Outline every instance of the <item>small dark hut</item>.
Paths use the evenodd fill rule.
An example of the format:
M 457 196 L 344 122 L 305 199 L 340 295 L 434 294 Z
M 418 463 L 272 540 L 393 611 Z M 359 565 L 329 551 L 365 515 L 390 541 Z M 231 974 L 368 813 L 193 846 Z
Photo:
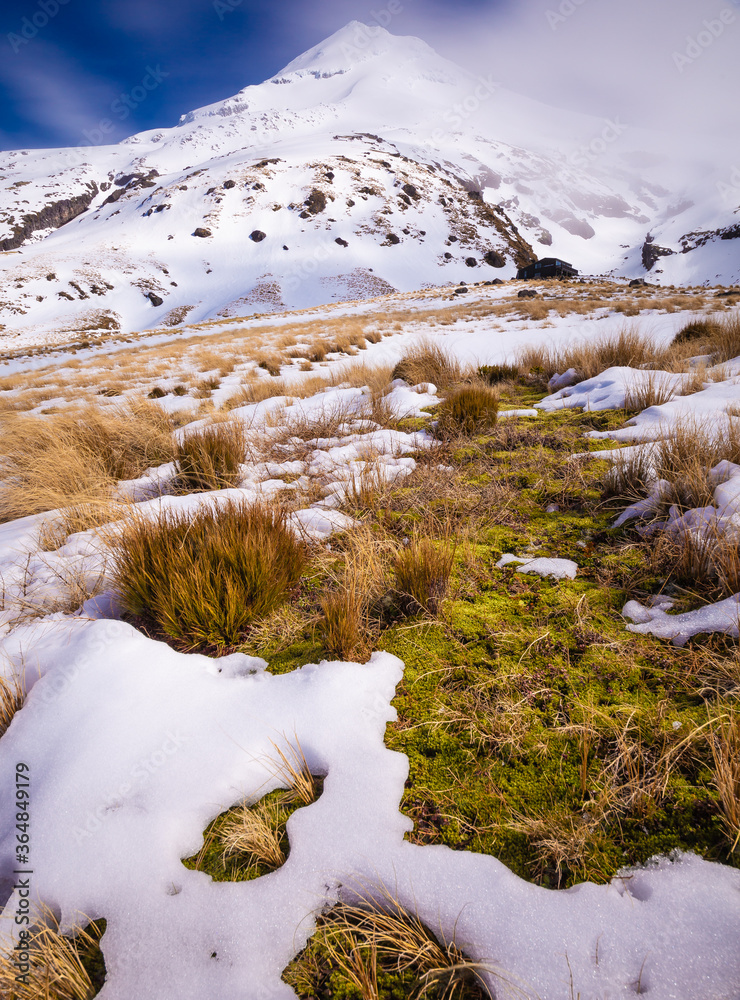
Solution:
M 520 268 L 517 273 L 517 279 L 551 278 L 553 277 L 562 278 L 568 278 L 577 277 L 579 273 L 571 264 L 559 259 L 548 257 L 531 264 L 524 268 Z

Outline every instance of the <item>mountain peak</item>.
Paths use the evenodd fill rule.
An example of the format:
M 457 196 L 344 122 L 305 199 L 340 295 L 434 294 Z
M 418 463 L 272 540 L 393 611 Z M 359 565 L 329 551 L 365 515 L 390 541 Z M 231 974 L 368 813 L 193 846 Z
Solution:
M 428 44 L 415 36 L 397 36 L 377 25 L 368 25 L 355 19 L 289 63 L 277 76 L 281 77 L 289 74 L 330 76 L 351 70 L 357 63 L 386 56 L 405 59 L 422 57 L 436 59 L 440 58 Z

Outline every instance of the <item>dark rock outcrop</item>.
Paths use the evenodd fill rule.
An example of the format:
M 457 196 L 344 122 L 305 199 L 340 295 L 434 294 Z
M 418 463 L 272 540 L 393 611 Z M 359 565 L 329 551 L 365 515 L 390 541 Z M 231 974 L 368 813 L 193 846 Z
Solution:
M 661 257 L 673 255 L 674 251 L 668 248 L 661 247 L 653 242 L 653 237 L 649 235 L 646 239 L 642 249 L 642 261 L 643 265 L 647 271 L 651 270 L 654 265 Z
M 348 242 L 342 238 L 338 236 L 335 240 L 335 243 L 343 247 L 348 247 Z
M 251 233 L 249 239 L 256 243 L 259 243 L 266 239 L 266 234 L 260 230 L 256 230 Z
M 518 292 L 518 298 L 522 299 L 537 298 L 537 292 L 532 289 L 523 289 Z
M 465 262 L 466 266 L 472 268 L 477 267 L 478 263 L 475 257 L 466 257 Z
M 13 236 L 0 242 L 0 250 L 5 251 L 18 249 L 35 232 L 49 228 L 57 229 L 85 212 L 98 192 L 98 188 L 96 182 L 92 181 L 87 184 L 88 189 L 85 193 L 49 204 L 36 213 L 24 215 L 20 223 L 15 225 L 13 231 Z
M 212 236 L 212 233 L 210 229 L 202 227 L 199 227 L 194 230 L 192 234 L 194 237 L 207 238 Z
M 146 297 L 149 299 L 153 306 L 157 307 L 163 305 L 163 299 L 154 292 L 150 291 Z

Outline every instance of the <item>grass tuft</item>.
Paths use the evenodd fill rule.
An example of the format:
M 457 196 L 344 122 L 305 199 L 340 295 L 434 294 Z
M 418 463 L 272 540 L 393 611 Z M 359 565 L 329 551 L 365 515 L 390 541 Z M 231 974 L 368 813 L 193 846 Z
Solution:
M 397 589 L 400 595 L 402 610 L 407 614 L 416 614 L 421 611 L 433 616 L 437 615 L 448 591 L 455 553 L 454 543 L 449 539 L 436 542 L 428 537 L 415 535 L 404 549 L 400 551 L 394 562 L 394 570 Z
M 733 710 L 728 714 L 722 715 L 715 721 L 710 738 L 714 769 L 714 781 L 719 795 L 723 813 L 723 820 L 729 836 L 733 840 L 732 851 L 736 850 L 740 841 L 740 715 Z
M 307 947 L 284 973 L 284 978 L 302 997 L 326 995 L 344 995 L 347 987 L 364 1000 L 376 1000 L 380 995 L 409 996 L 417 1000 L 429 996 L 442 1000 L 479 1000 L 490 995 L 485 982 L 485 973 L 496 975 L 496 970 L 468 959 L 452 937 L 451 941 L 431 931 L 416 913 L 406 908 L 384 887 L 358 890 L 356 903 L 341 902 L 319 920 L 316 933 Z
M 140 401 L 111 409 L 87 407 L 73 414 L 61 414 L 45 419 L 11 412 L 2 419 L 2 452 L 0 462 L 0 522 L 31 514 L 73 506 L 83 510 L 87 506 L 94 519 L 100 515 L 100 507 L 110 501 L 113 488 L 119 480 L 139 477 L 148 467 L 172 460 L 174 448 L 171 421 L 155 404 Z
M 19 971 L 12 955 L 0 954 L 0 995 L 7 1000 L 92 1000 L 102 988 L 105 978 L 105 967 L 99 945 L 105 927 L 104 920 L 77 928 L 66 934 L 61 933 L 57 919 L 49 907 L 43 907 L 41 913 L 43 923 L 30 929 L 28 940 L 30 956 L 30 968 L 25 982 L 19 981 Z
M 437 411 L 438 415 L 437 430 L 440 435 L 446 437 L 457 435 L 470 435 L 483 433 L 493 428 L 497 420 L 499 404 L 499 396 L 495 389 L 485 385 L 472 384 L 460 386 L 452 390 L 439 406 Z
M 396 365 L 392 373 L 392 379 L 402 379 L 410 385 L 414 385 L 427 382 L 432 383 L 440 389 L 447 389 L 461 380 L 462 373 L 459 363 L 440 346 L 430 341 L 422 341 L 408 352 Z
M 152 518 L 133 518 L 110 542 L 114 560 L 116 584 L 124 610 L 152 634 L 167 636 L 178 649 L 211 649 L 219 656 L 238 644 L 251 624 L 283 603 L 300 579 L 306 560 L 305 546 L 292 534 L 280 512 L 231 502 L 217 509 L 203 506 L 191 517 L 164 509 Z
M 237 486 L 241 478 L 241 465 L 245 459 L 247 444 L 244 426 L 241 421 L 229 420 L 203 426 L 191 431 L 185 431 L 176 447 L 175 458 L 177 470 L 175 489 L 178 493 L 204 492 Z

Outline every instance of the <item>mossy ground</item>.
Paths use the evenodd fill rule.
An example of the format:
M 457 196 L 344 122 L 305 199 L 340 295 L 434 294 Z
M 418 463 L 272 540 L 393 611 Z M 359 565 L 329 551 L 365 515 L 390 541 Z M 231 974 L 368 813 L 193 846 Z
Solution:
M 636 536 L 610 528 L 617 511 L 603 499 L 607 462 L 571 456 L 609 446 L 583 435 L 623 425 L 625 412 L 587 413 L 570 409 L 532 419 L 505 419 L 485 435 L 443 441 L 430 453 L 420 453 L 414 475 L 347 508 L 378 538 L 401 540 L 421 528 L 439 540 L 454 536 L 457 544 L 451 590 L 437 617 L 404 617 L 391 591 L 371 608 L 373 649 L 387 650 L 405 661 L 405 673 L 394 700 L 399 719 L 387 728 L 386 745 L 408 756 L 409 774 L 401 809 L 415 821 L 411 841 L 492 854 L 523 878 L 553 889 L 583 881 L 606 882 L 621 868 L 678 848 L 727 864 L 740 865 L 740 856 L 725 825 L 713 767 L 711 718 L 734 709 L 740 681 L 735 645 L 703 636 L 682 651 L 662 641 L 629 633 L 620 614 L 626 600 L 657 592 L 666 581 L 653 578 L 647 545 Z M 266 657 L 275 673 L 334 656 L 323 646 L 319 609 L 321 594 L 336 581 L 345 543 L 340 540 L 312 578 L 305 581 L 291 612 L 290 628 L 277 639 L 265 630 L 244 645 L 246 650 Z M 579 563 L 575 581 L 551 581 L 494 566 L 504 552 L 567 557 Z M 287 977 L 314 969 L 315 996 L 357 996 L 317 946 L 310 946 Z M 501 388 L 501 409 L 529 406 L 542 395 L 526 386 L 508 383 Z M 379 992 L 383 998 L 410 995 L 408 982 L 392 976 Z M 200 866 L 208 871 L 217 846 Z

